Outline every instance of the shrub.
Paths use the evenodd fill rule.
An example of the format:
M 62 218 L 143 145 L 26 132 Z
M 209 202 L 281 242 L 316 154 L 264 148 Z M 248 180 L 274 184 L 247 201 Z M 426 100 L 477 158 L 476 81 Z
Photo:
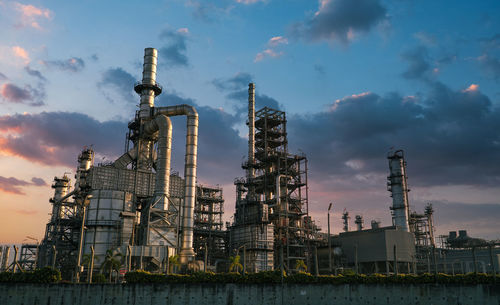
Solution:
M 59 270 L 49 267 L 45 267 L 31 272 L 21 272 L 17 273 L 7 272 L 0 272 L 0 282 L 28 283 L 55 283 L 61 281 L 61 274 Z
M 106 276 L 104 274 L 100 273 L 96 274 L 95 273 L 92 277 L 92 282 L 95 283 L 99 284 L 102 283 L 106 283 L 107 281 Z

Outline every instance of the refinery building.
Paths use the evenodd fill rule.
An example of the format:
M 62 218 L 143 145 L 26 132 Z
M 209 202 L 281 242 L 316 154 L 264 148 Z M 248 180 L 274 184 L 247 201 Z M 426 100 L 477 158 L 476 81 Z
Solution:
M 120 258 L 120 272 L 139 270 L 162 273 L 171 271 L 204 270 L 228 272 L 230 256 L 239 256 L 246 273 L 280 269 L 290 273 L 298 272 L 302 262 L 306 265 L 307 271 L 314 274 L 337 274 L 349 270 L 359 273 L 382 273 L 386 274 L 436 272 L 455 273 L 478 272 L 499 272 L 500 243 L 471 238 L 463 231 L 445 236 L 434 236 L 433 206 L 429 204 L 421 214 L 410 209 L 405 155 L 402 150 L 389 151 L 387 158 L 389 164 L 387 185 L 392 201 L 391 210 L 392 224 L 383 227 L 379 221 L 369 219 L 365 227 L 364 215 L 354 215 L 354 229 L 350 228 L 349 210 L 343 212 L 343 232 L 334 235 L 322 231 L 309 214 L 308 181 L 308 161 L 306 155 L 290 152 L 288 148 L 287 119 L 285 112 L 267 107 L 255 109 L 255 85 L 251 82 L 248 87 L 248 157 L 241 165 L 245 175 L 234 179 L 236 200 L 233 222 L 223 224 L 224 202 L 223 192 L 216 181 L 210 181 L 211 185 L 197 184 L 198 112 L 191 105 L 174 105 L 155 107 L 155 98 L 162 93 L 162 88 L 156 80 L 158 54 L 156 49 L 146 48 L 144 55 L 142 81 L 135 84 L 134 89 L 140 97 L 139 109 L 128 125 L 124 153 L 112 162 L 95 164 L 93 147 L 85 147 L 75 159 L 77 164 L 75 177 L 64 175 L 53 178 L 54 195 L 48 202 L 52 208 L 41 244 L 25 244 L 20 247 L 0 246 L 0 270 L 29 270 L 45 266 L 52 266 L 61 270 L 64 279 L 78 281 L 90 280 L 92 274 L 101 272 L 103 264 L 110 256 Z M 171 123 L 172 116 L 184 116 L 187 128 L 183 174 L 171 171 L 172 134 L 176 132 Z

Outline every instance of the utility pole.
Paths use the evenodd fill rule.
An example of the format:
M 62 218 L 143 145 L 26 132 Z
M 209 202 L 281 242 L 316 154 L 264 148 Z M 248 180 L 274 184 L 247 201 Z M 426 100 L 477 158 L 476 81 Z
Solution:
M 329 272 L 331 275 L 332 271 L 332 262 L 331 245 L 330 220 L 330 211 L 332 207 L 333 203 L 330 203 L 328 209 L 328 249 L 329 267 Z
M 57 250 L 55 245 L 52 246 L 53 252 L 52 263 L 52 267 L 54 270 L 56 266 L 56 262 Z
M 204 251 L 205 249 L 204 258 L 204 272 L 207 272 L 208 255 L 208 249 L 207 242 L 205 242 L 205 247 Z
M 92 246 L 90 247 L 91 253 L 91 258 L 90 267 L 88 272 L 89 272 L 88 282 L 91 283 L 92 283 L 93 270 L 94 266 L 94 256 L 95 252 L 94 250 L 94 246 Z

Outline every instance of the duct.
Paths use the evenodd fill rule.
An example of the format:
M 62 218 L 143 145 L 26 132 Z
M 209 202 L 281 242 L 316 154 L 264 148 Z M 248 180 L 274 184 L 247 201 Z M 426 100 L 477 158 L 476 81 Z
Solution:
M 113 162 L 112 166 L 116 168 L 123 169 L 127 168 L 127 167 L 131 162 L 137 158 L 137 150 L 136 148 L 132 148 L 132 149 L 125 153 Z
M 187 115 L 187 121 L 186 147 L 185 158 L 185 168 L 184 172 L 185 184 L 185 196 L 182 217 L 182 239 L 180 255 L 180 264 L 186 264 L 194 259 L 195 255 L 193 248 L 193 237 L 194 215 L 196 187 L 197 146 L 198 140 L 198 114 L 195 108 L 189 105 L 181 105 L 155 108 L 154 114 L 161 114 L 169 116 Z
M 154 196 L 154 203 L 159 209 L 168 210 L 169 185 L 171 152 L 172 134 L 172 125 L 169 117 L 165 115 L 160 114 L 155 116 L 154 120 L 150 121 L 144 125 L 144 132 L 149 135 L 153 134 L 157 131 L 159 131 L 157 143 L 157 151 L 156 176 Z

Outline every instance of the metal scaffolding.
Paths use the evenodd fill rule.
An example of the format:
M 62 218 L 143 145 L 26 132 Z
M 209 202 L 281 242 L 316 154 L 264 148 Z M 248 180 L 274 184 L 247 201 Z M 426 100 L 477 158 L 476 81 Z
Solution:
M 214 187 L 202 185 L 198 185 L 196 189 L 196 200 L 194 226 L 194 239 L 193 243 L 197 260 L 203 261 L 210 266 L 214 266 L 218 260 L 224 260 L 227 256 L 227 232 L 223 231 L 223 222 L 222 218 L 224 211 L 223 189 L 218 186 Z
M 82 222 L 82 209 L 73 200 L 69 200 L 69 198 L 70 180 L 65 174 L 63 177 L 55 177 L 53 186 L 51 187 L 55 189 L 55 196 L 49 200 L 53 206 L 51 218 L 47 224 L 44 238 L 40 246 L 39 263 L 40 266 L 51 266 L 60 270 L 64 279 L 71 278 L 76 262 L 80 233 L 80 229 Z
M 307 180 L 307 160 L 305 155 L 296 155 L 288 153 L 288 143 L 286 127 L 287 120 L 285 112 L 266 107 L 255 112 L 255 103 L 254 84 L 249 84 L 249 154 L 248 161 L 242 164 L 242 168 L 247 170 L 247 179 L 241 178 L 235 180 L 237 196 L 236 201 L 236 210 L 233 225 L 231 229 L 231 248 L 238 252 L 239 248 L 244 247 L 246 252 L 245 262 L 248 266 L 247 270 L 254 271 L 267 270 L 280 267 L 290 271 L 295 270 L 296 260 L 310 261 L 312 247 L 311 243 L 320 240 L 317 236 L 319 230 L 308 215 Z M 260 264 L 246 258 L 259 257 Z M 273 231 L 272 237 L 264 232 Z

